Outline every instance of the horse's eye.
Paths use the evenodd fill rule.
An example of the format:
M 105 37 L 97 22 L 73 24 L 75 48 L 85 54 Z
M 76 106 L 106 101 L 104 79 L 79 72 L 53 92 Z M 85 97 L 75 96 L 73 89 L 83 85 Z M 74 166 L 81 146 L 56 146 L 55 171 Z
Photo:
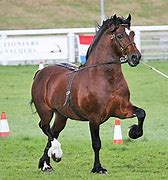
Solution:
M 122 39 L 123 38 L 123 34 L 118 34 L 117 37 L 118 39 Z

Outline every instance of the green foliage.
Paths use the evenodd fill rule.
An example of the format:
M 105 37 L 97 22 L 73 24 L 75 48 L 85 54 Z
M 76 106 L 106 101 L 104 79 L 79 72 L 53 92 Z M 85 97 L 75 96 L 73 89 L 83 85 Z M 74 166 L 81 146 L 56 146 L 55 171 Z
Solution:
M 30 92 L 34 74 L 38 67 L 36 66 L 0 66 L 0 111 L 6 112 L 11 134 L 9 138 L 5 139 L 0 138 L 0 179 L 10 180 L 11 179 L 70 179 L 94 179 L 98 180 L 103 178 L 108 179 L 134 180 L 149 179 L 166 179 L 168 176 L 168 155 L 168 127 L 167 123 L 168 119 L 168 113 L 167 109 L 168 101 L 168 80 L 142 64 L 133 69 L 125 64 L 122 67 L 131 92 L 131 99 L 134 104 L 146 110 L 147 115 L 144 127 L 144 136 L 137 140 L 130 140 L 127 135 L 128 127 L 137 122 L 136 118 L 122 121 L 122 130 L 124 141 L 124 145 L 113 145 L 113 130 L 114 118 L 110 119 L 101 126 L 101 136 L 102 144 L 101 157 L 102 165 L 107 169 L 109 174 L 105 176 L 90 173 L 93 163 L 93 155 L 90 140 L 90 134 L 87 122 L 81 122 L 69 120 L 66 127 L 59 137 L 59 141 L 61 142 L 63 151 L 63 158 L 61 162 L 57 164 L 51 160 L 54 171 L 51 173 L 42 173 L 37 167 L 39 159 L 43 152 L 47 139 L 38 126 L 38 118 L 37 114 L 33 114 L 29 104 L 31 99 Z M 164 61 L 150 62 L 150 65 L 167 74 L 168 62 Z

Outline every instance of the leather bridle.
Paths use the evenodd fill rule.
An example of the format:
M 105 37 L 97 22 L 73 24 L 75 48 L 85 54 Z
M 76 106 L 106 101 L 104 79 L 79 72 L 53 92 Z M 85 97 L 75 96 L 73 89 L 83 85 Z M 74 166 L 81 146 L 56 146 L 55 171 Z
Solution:
M 135 42 L 132 41 L 127 44 L 127 45 L 123 47 L 120 42 L 116 36 L 118 35 L 114 33 L 111 35 L 111 39 L 115 39 L 119 46 L 120 46 L 120 50 L 121 50 L 123 55 L 125 55 L 125 53 L 127 49 L 130 45 L 135 45 Z M 130 38 L 129 37 L 129 39 L 130 39 Z

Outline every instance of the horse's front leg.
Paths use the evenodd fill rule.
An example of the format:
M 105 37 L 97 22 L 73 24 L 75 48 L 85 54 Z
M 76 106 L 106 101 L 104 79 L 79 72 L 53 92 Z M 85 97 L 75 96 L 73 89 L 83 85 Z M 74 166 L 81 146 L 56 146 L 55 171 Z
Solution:
M 133 106 L 134 110 L 134 113 L 138 120 L 138 125 L 135 124 L 131 126 L 130 130 L 129 131 L 129 137 L 133 139 L 136 139 L 142 136 L 143 134 L 143 125 L 146 114 L 144 110 L 135 106 Z
M 90 128 L 92 143 L 92 147 L 94 151 L 94 165 L 92 170 L 91 171 L 92 173 L 96 173 L 105 174 L 107 173 L 107 170 L 102 167 L 100 161 L 99 156 L 99 152 L 101 148 L 101 141 L 99 135 L 99 126 L 101 125 L 98 125 L 95 123 L 90 122 L 89 124 Z

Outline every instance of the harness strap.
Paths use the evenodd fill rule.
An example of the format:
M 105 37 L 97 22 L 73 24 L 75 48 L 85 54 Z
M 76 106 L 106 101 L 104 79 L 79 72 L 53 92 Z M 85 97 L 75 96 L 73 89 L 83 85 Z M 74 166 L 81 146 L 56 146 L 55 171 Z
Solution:
M 73 102 L 71 91 L 74 78 L 76 74 L 77 73 L 73 73 L 70 77 L 69 81 L 68 82 L 66 94 L 66 98 L 64 103 L 63 106 L 68 105 L 75 114 L 79 117 L 84 120 L 86 120 L 86 118 L 84 118 L 81 114 L 80 112 L 79 114 L 79 112 L 75 106 Z
M 71 77 L 70 75 L 70 78 L 68 82 L 66 94 L 66 98 L 64 103 L 63 106 L 65 106 L 68 102 L 68 106 L 70 106 L 71 97 L 71 93 L 72 83 L 75 76 L 75 73 L 73 73 Z
M 73 74 L 73 73 L 81 71 L 87 69 L 93 68 L 99 66 L 105 65 L 116 64 L 123 64 L 128 62 L 127 57 L 126 59 L 123 55 L 120 59 L 120 61 L 111 61 L 100 63 L 93 64 L 88 66 L 82 66 L 84 67 L 81 66 L 80 68 L 76 69 L 73 71 L 69 73 L 66 74 L 70 75 L 68 74 Z

